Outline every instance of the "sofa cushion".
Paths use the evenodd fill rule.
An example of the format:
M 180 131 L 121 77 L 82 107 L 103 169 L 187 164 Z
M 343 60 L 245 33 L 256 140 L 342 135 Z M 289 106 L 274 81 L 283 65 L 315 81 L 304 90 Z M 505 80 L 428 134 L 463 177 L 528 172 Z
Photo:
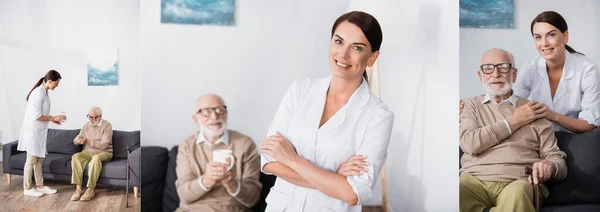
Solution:
M 49 153 L 42 162 L 42 173 L 49 173 L 71 175 L 72 172 L 70 164 L 71 159 L 71 155 Z M 14 169 L 24 170 L 24 167 L 27 155 L 25 152 L 23 152 L 12 156 L 11 159 L 10 167 Z
M 167 165 L 169 160 L 168 155 L 168 149 L 162 147 L 148 146 L 150 147 L 143 146 L 141 150 L 141 168 L 142 166 L 141 175 L 141 204 L 146 208 L 152 209 L 152 211 L 160 211 L 162 208 L 162 200 L 165 183 L 165 177 L 167 169 Z
M 141 150 L 141 160 L 140 158 L 142 168 L 141 172 L 142 180 L 141 185 L 143 186 L 147 184 L 156 182 L 160 181 L 164 181 L 166 173 L 168 161 L 169 161 L 169 153 L 168 149 L 164 147 L 150 146 L 143 146 Z M 151 167 L 153 168 L 146 168 Z
M 600 204 L 600 127 L 588 133 L 574 134 L 574 135 L 562 132 L 556 132 L 559 148 L 567 154 L 566 164 L 568 169 L 568 173 L 566 179 L 560 182 L 551 183 L 547 183 L 551 195 L 544 201 L 544 205 L 569 204 Z
M 114 159 L 111 161 L 107 161 L 102 163 L 102 170 L 100 174 L 100 178 L 104 178 L 119 179 L 126 180 L 126 165 L 127 160 L 125 159 Z M 88 168 L 87 164 L 84 170 L 84 176 L 88 177 Z
M 74 145 L 73 141 L 80 131 L 79 129 L 73 130 L 49 129 L 48 131 L 46 148 L 48 153 L 53 153 L 66 154 L 71 155 L 81 151 L 82 149 L 82 145 Z
M 180 198 L 179 200 L 178 194 L 176 188 L 175 182 L 177 178 L 176 173 L 176 159 L 178 152 L 178 146 L 174 146 L 169 153 L 169 160 L 166 173 L 165 183 L 166 183 L 162 200 L 163 204 L 162 205 L 162 211 L 175 211 L 179 206 Z
M 133 131 L 129 132 L 125 131 L 114 130 L 113 133 L 113 158 L 118 159 L 126 159 L 127 157 L 127 147 L 129 147 L 132 152 L 140 146 L 140 131 Z

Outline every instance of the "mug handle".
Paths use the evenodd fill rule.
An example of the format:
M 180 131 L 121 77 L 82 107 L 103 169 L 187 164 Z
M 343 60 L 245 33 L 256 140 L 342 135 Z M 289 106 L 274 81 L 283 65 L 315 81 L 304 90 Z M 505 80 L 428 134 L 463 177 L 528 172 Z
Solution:
M 231 155 L 227 155 L 227 156 L 230 160 L 230 164 L 228 168 L 227 167 L 227 171 L 230 171 L 233 167 L 235 164 L 235 160 L 233 156 Z

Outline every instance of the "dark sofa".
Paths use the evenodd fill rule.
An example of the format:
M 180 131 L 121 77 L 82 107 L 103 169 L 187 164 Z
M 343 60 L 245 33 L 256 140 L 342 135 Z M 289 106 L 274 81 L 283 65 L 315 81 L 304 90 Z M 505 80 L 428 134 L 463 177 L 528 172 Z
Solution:
M 549 197 L 542 201 L 541 212 L 569 212 L 573 211 L 584 212 L 596 212 L 600 211 L 600 127 L 593 131 L 586 133 L 576 134 L 572 134 L 564 132 L 556 132 L 559 148 L 567 154 L 566 164 L 568 169 L 567 177 L 563 181 L 557 182 L 547 182 L 546 184 L 550 193 Z M 463 153 L 461 150 L 459 154 L 461 158 Z
M 129 147 L 131 152 L 130 157 L 130 185 L 137 189 L 141 185 L 140 176 L 141 167 L 140 164 L 140 131 L 134 131 L 130 132 L 115 130 L 113 132 L 113 159 L 107 162 L 103 162 L 102 170 L 97 183 L 100 185 L 109 185 L 126 186 L 127 147 Z M 71 156 L 76 153 L 82 151 L 82 145 L 74 145 L 73 140 L 79 133 L 80 129 L 72 130 L 49 129 L 48 133 L 47 146 L 48 154 L 43 161 L 43 166 L 42 170 L 44 178 L 67 182 L 71 182 Z M 17 140 L 4 145 L 3 150 L 3 173 L 7 174 L 10 185 L 10 175 L 23 175 L 23 170 L 26 158 L 26 152 L 17 151 Z M 87 182 L 87 166 L 84 172 L 84 177 L 83 182 Z
M 146 149 L 143 149 L 142 161 L 144 167 L 143 172 L 143 177 L 141 202 L 143 206 L 141 211 L 156 211 L 173 212 L 179 205 L 179 200 L 175 186 L 176 174 L 176 159 L 178 151 L 178 146 L 174 146 L 168 153 L 166 149 L 159 147 L 152 147 L 154 152 L 160 152 L 160 157 L 146 158 Z M 266 207 L 265 199 L 270 189 L 274 184 L 276 177 L 271 175 L 265 175 L 261 172 L 260 181 L 262 183 L 261 196 L 259 201 L 252 209 L 253 212 L 264 211 Z M 146 163 L 153 163 L 151 170 L 147 169 Z M 152 180 L 147 180 L 147 176 L 153 175 Z

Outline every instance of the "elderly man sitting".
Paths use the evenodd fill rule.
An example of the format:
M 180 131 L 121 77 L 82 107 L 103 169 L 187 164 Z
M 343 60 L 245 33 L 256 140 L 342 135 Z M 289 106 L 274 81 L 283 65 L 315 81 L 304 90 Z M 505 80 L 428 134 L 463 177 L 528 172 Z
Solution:
M 113 155 L 112 135 L 113 133 L 111 122 L 102 119 L 102 110 L 98 107 L 91 107 L 87 116 L 90 121 L 84 124 L 79 134 L 73 141 L 76 145 L 84 145 L 84 149 L 82 152 L 74 154 L 71 161 L 72 169 L 72 184 L 76 184 L 76 190 L 71 197 L 71 201 L 88 201 L 94 198 L 95 194 L 94 189 L 102 168 L 102 162 L 111 160 Z M 85 167 L 89 162 L 87 189 L 84 194 L 82 188 L 83 172 Z
M 465 153 L 461 159 L 461 163 L 459 191 L 461 212 L 474 211 L 534 211 L 533 200 L 533 184 L 540 184 L 540 191 L 543 198 L 548 196 L 547 188 L 541 184 L 548 180 L 560 181 L 566 177 L 567 171 L 564 159 L 567 155 L 559 150 L 551 122 L 544 118 L 544 114 L 536 114 L 534 108 L 538 108 L 538 103 L 513 95 L 512 84 L 516 78 L 516 71 L 513 57 L 509 52 L 499 49 L 493 49 L 486 52 L 481 59 L 481 64 L 478 75 L 488 94 L 473 97 L 464 101 L 464 108 L 460 116 L 460 146 Z M 533 177 L 529 179 L 524 170 L 527 166 L 533 169 Z
M 200 130 L 194 133 L 183 141 L 179 146 L 176 170 L 177 178 L 176 185 L 178 194 L 181 201 L 178 211 L 248 211 L 259 200 L 261 185 L 259 181 L 260 171 L 260 161 L 256 146 L 251 138 L 236 131 L 227 129 L 227 108 L 222 98 L 213 94 L 207 94 L 199 98 L 196 102 L 196 111 L 192 117 Z M 222 158 L 233 156 L 233 162 L 230 158 L 226 160 Z

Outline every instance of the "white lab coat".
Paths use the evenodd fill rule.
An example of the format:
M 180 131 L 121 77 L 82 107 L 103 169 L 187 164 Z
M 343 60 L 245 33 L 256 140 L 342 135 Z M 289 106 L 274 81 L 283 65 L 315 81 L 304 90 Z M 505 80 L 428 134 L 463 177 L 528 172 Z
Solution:
M 387 156 L 387 150 L 390 139 L 394 116 L 384 103 L 370 91 L 365 79 L 346 104 L 319 129 L 319 125 L 326 99 L 326 94 L 332 76 L 326 78 L 299 80 L 293 83 L 284 96 L 269 129 L 267 136 L 273 135 L 279 132 L 291 142 L 300 156 L 323 169 L 335 173 L 346 160 L 355 155 L 367 155 L 368 171 L 364 175 L 347 177 L 348 182 L 358 196 L 358 205 L 351 206 L 341 200 L 330 197 L 317 190 L 300 187 L 278 178 L 266 199 L 267 211 L 361 211 L 361 204 L 372 199 L 374 187 L 383 164 Z M 270 156 L 262 153 L 261 158 L 261 172 L 265 164 L 276 160 Z
M 597 66 L 586 58 L 584 55 L 566 52 L 566 58 L 561 78 L 558 85 L 554 98 L 552 100 L 546 65 L 546 60 L 540 56 L 534 60 L 525 64 L 522 69 L 518 70 L 518 76 L 513 87 L 514 92 L 519 96 L 544 103 L 551 110 L 560 114 L 576 119 L 585 120 L 589 123 L 596 126 L 600 126 L 600 73 Z M 570 131 L 553 122 L 553 124 L 555 131 Z
M 51 102 L 43 85 L 41 85 L 34 89 L 31 93 L 28 100 L 22 125 L 17 149 L 20 151 L 25 151 L 29 154 L 38 157 L 44 158 L 47 153 L 46 146 L 48 127 L 48 121 L 38 121 L 37 119 L 42 116 L 48 116 L 50 112 Z

